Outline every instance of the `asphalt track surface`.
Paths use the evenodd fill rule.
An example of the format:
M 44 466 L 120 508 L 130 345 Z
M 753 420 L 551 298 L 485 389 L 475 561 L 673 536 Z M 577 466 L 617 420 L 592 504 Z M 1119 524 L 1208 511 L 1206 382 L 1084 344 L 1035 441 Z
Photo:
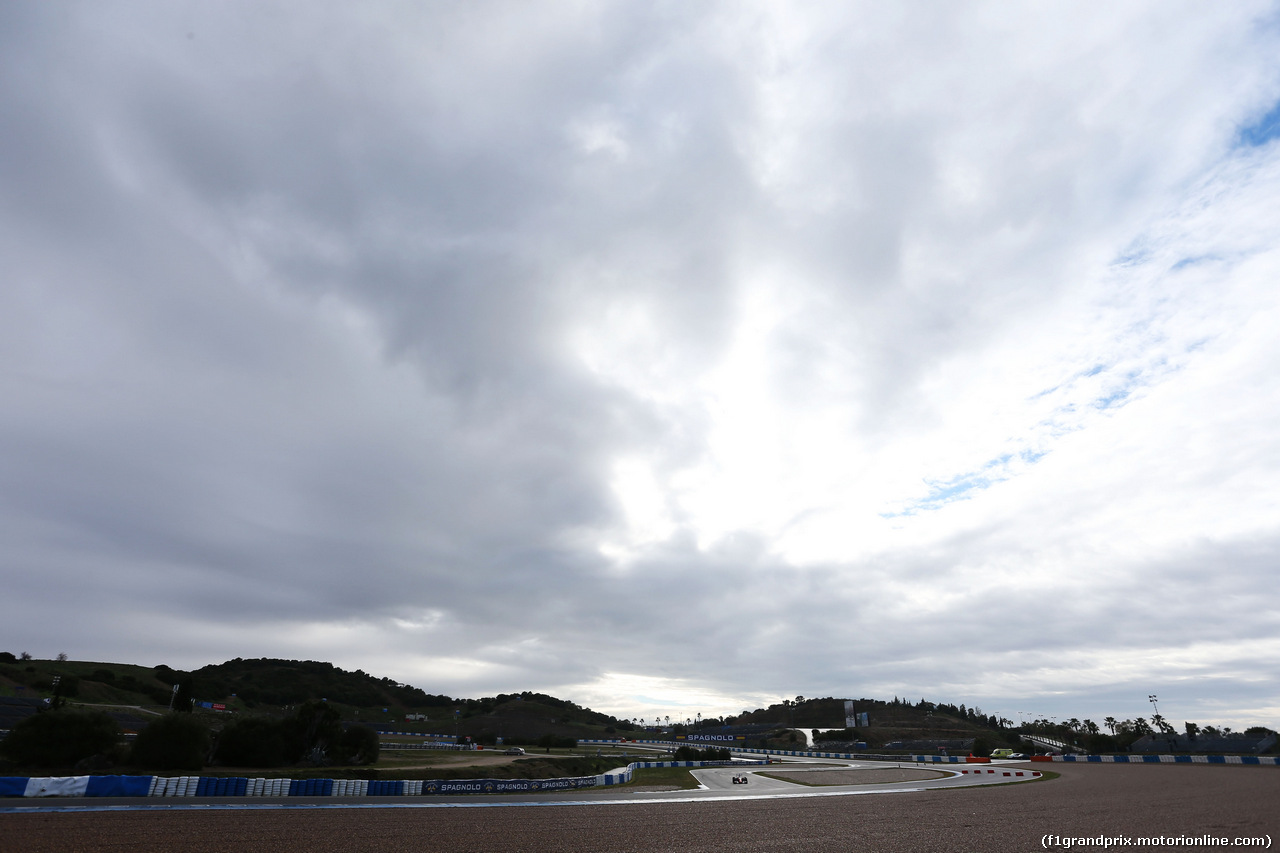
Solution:
M 551 853 L 753 851 L 963 851 L 967 853 L 1000 853 L 1065 848 L 1043 845 L 1045 836 L 1136 839 L 1148 837 L 1265 837 L 1280 842 L 1280 767 L 1192 765 L 1055 764 L 1036 768 L 1061 773 L 1061 778 L 1008 785 L 921 790 L 919 782 L 905 781 L 885 792 L 880 784 L 834 789 L 808 789 L 823 796 L 779 797 L 754 781 L 738 797 L 682 798 L 666 793 L 645 794 L 619 789 L 586 797 L 577 792 L 530 805 L 496 797 L 422 807 L 424 800 L 366 798 L 358 807 L 249 808 L 190 807 L 139 811 L 6 811 L 0 814 L 0 849 L 7 851 L 241 851 L 439 851 L 443 853 L 547 851 Z

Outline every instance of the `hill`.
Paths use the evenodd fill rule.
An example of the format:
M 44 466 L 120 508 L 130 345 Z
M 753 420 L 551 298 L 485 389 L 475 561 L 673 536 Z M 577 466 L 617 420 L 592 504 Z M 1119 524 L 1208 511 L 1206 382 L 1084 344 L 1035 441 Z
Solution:
M 303 702 L 325 700 L 345 718 L 380 729 L 464 736 L 485 744 L 498 740 L 530 743 L 542 737 L 655 737 L 661 730 L 680 735 L 692 729 L 740 729 L 782 748 L 794 738 L 780 729 L 844 729 L 844 700 L 831 697 L 815 699 L 801 697 L 729 718 L 700 720 L 696 726 L 679 723 L 648 729 L 549 695 L 527 691 L 475 699 L 448 697 L 359 670 L 347 671 L 326 662 L 271 659 L 235 659 L 186 672 L 169 667 L 61 660 L 21 660 L 9 653 L 0 653 L 0 695 L 33 698 L 51 695 L 57 677 L 62 695 L 72 702 L 134 710 L 137 715 L 167 710 L 177 684 L 206 711 L 281 714 Z M 854 706 L 870 716 L 870 724 L 855 735 L 874 749 L 903 740 L 983 738 L 990 743 L 1008 743 L 1010 732 L 997 720 L 976 709 L 931 703 L 859 699 Z M 758 733 L 773 728 L 772 737 Z
M 913 704 L 897 698 L 890 701 L 863 698 L 852 701 L 855 712 L 868 714 L 868 724 L 847 733 L 850 740 L 865 742 L 872 749 L 894 749 L 893 744 L 932 741 L 965 741 L 980 739 L 988 745 L 1017 745 L 1019 738 L 1009 727 L 1010 721 L 984 714 L 980 709 L 922 700 Z M 845 730 L 845 700 L 831 697 L 807 699 L 798 695 L 795 700 L 788 700 L 765 708 L 743 713 L 723 722 L 732 722 L 734 727 L 770 724 L 780 727 L 810 730 Z
M 346 671 L 327 662 L 240 658 L 186 672 L 163 665 L 152 667 L 101 662 L 19 659 L 10 653 L 0 653 L 0 696 L 32 700 L 53 696 L 56 681 L 61 696 L 76 704 L 135 709 L 141 713 L 166 711 L 178 685 L 204 710 L 280 714 L 303 702 L 325 700 L 345 718 L 380 729 L 469 736 L 481 743 L 502 739 L 528 741 L 550 734 L 562 737 L 599 737 L 634 728 L 628 723 L 546 694 L 527 692 L 472 699 L 430 694 L 414 686 L 359 671 Z

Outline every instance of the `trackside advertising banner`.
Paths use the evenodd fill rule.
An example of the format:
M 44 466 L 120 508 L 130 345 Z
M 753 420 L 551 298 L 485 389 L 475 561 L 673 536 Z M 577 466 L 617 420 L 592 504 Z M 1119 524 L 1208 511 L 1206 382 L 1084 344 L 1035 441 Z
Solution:
M 480 794 L 518 792 L 531 792 L 565 790 L 597 786 L 598 776 L 585 776 L 554 779 L 533 780 L 505 779 L 452 780 L 431 780 L 423 783 L 422 795 Z
M 714 734 L 692 733 L 685 735 L 677 735 L 677 740 L 685 740 L 691 742 L 714 743 L 721 743 L 732 744 L 744 741 L 745 737 L 740 735 L 726 734 Z

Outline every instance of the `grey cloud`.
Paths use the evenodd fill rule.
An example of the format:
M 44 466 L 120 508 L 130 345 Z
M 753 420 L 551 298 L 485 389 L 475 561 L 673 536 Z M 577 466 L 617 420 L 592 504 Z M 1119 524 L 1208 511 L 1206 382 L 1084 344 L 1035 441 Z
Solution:
M 92 641 L 124 658 L 196 665 L 233 654 L 303 656 L 317 624 L 351 640 L 342 653 L 387 659 L 404 647 L 403 670 L 448 657 L 496 669 L 424 689 L 494 691 L 587 683 L 607 672 L 698 677 L 727 695 L 861 693 L 861 683 L 920 692 L 966 672 L 997 674 L 1017 649 L 1039 664 L 1167 637 L 1177 625 L 1196 642 L 1263 639 L 1275 630 L 1262 615 L 1232 620 L 1228 605 L 1190 600 L 1201 565 L 1227 566 L 1233 589 L 1253 589 L 1275 560 L 1270 538 L 1228 531 L 1183 553 L 1135 561 L 1106 554 L 1074 590 L 1053 568 L 1091 556 L 1068 540 L 1104 528 L 1105 488 L 1053 481 L 1014 512 L 998 504 L 984 517 L 895 550 L 798 566 L 750 524 L 722 540 L 700 542 L 693 510 L 678 501 L 680 476 L 714 469 L 715 371 L 741 337 L 747 286 L 772 287 L 787 297 L 752 377 L 794 416 L 837 410 L 848 444 L 892 454 L 905 436 L 949 442 L 948 411 L 926 391 L 942 367 L 1027 324 L 1051 334 L 1052 306 L 1077 300 L 1098 259 L 1133 241 L 1169 193 L 1231 140 L 1201 126 L 1261 100 L 1256 91 L 1220 105 L 1221 84 L 1259 48 L 1240 19 L 1214 12 L 1188 63 L 1210 78 L 1171 113 L 1160 88 L 1084 90 L 1056 81 L 1078 64 L 1078 50 L 1046 50 L 1043 63 L 989 41 L 957 10 L 949 23 L 886 21 L 866 12 L 823 28 L 814 9 L 772 23 L 800 26 L 802 50 L 750 18 L 625 4 L 576 11 L 477 3 L 442 9 L 380 4 L 356 10 L 167 3 L 0 11 L 0 248 L 7 260 L 0 306 L 0 528 L 14 596 L 0 613 L 32 642 Z M 600 547 L 628 523 L 611 481 L 616 460 L 650 460 L 674 521 L 671 536 L 618 561 Z M 613 311 L 636 309 L 652 327 L 641 351 L 654 389 L 589 368 L 568 340 L 583 328 L 609 338 Z M 1106 73 L 1133 82 L 1178 52 L 1179 38 L 1136 40 L 1123 21 L 1092 44 Z M 1026 583 L 983 598 L 1018 561 L 1060 599 L 1044 619 L 1045 596 Z M 1065 381 L 1101 356 L 1073 352 L 1052 366 Z M 175 619 L 190 630 L 158 651 L 150 629 Z M 797 489 L 796 522 L 826 508 Z M 929 475 L 942 483 L 995 457 Z M 939 593 L 931 615 L 912 612 L 931 589 Z M 1141 618 L 1120 618 L 1136 598 Z

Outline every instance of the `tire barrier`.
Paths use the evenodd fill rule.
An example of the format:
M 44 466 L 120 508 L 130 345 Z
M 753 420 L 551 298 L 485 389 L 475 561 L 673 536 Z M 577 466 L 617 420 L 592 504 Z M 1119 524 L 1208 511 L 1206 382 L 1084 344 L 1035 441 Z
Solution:
M 173 777 L 145 776 L 0 777 L 0 797 L 67 797 L 71 798 L 116 797 L 188 798 L 201 797 L 390 797 L 521 792 L 547 792 L 630 783 L 635 769 L 670 767 L 697 767 L 767 765 L 767 759 L 749 762 L 699 761 L 638 761 L 608 773 L 591 776 L 533 780 L 519 779 L 430 780 L 284 779 L 184 776 Z M 1165 755 L 1037 756 L 1040 761 L 1079 763 L 1268 765 L 1280 766 L 1279 756 Z M 899 756 L 770 751 L 771 755 L 904 761 L 920 763 L 965 763 L 966 756 Z M 1040 772 L 977 767 L 959 770 L 960 774 L 1038 777 Z M 762 750 L 733 750 L 737 752 L 766 752 Z
M 682 762 L 637 762 L 604 774 L 589 776 L 542 779 L 400 780 L 328 779 L 276 779 L 237 777 L 85 776 L 61 777 L 0 777 L 0 797 L 147 797 L 158 798 L 229 797 L 390 797 L 521 792 L 545 792 L 624 784 L 630 781 L 635 768 L 725 766 L 735 762 Z

